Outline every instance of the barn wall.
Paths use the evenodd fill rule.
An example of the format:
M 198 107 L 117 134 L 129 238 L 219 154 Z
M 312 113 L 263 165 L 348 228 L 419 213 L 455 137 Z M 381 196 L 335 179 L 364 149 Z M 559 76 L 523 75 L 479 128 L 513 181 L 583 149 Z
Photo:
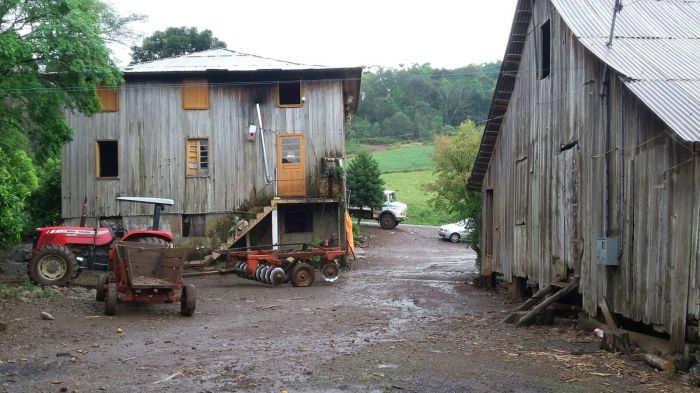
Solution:
M 670 333 L 677 349 L 684 337 L 686 314 L 698 316 L 699 285 L 697 263 L 699 201 L 700 185 L 697 159 L 693 160 L 693 146 L 676 141 L 666 126 L 622 85 L 614 71 L 607 68 L 581 46 L 548 1 L 539 1 L 535 4 L 515 86 L 484 181 L 483 191 L 492 190 L 494 207 L 491 227 L 484 228 L 484 237 L 492 236 L 494 243 L 491 270 L 502 273 L 507 281 L 516 276 L 537 280 L 541 285 L 578 276 L 585 309 L 592 314 L 597 313 L 597 304 L 603 297 L 607 298 L 615 312 Z M 597 266 L 595 255 L 595 240 L 606 235 L 623 237 L 623 250 L 620 267 Z M 551 18 L 552 34 L 551 76 L 540 79 L 541 25 Z M 606 73 L 610 83 L 606 88 Z
M 275 133 L 305 133 L 306 150 L 307 195 L 318 195 L 320 162 L 323 157 L 342 157 L 344 153 L 344 114 L 342 81 L 311 81 L 303 83 L 304 105 L 300 108 L 277 108 L 274 85 L 222 85 L 210 87 L 210 110 L 182 110 L 181 87 L 176 83 L 151 83 L 126 84 L 119 92 L 119 112 L 98 113 L 88 118 L 80 114 L 68 113 L 67 120 L 75 131 L 73 141 L 65 145 L 63 153 L 62 206 L 63 218 L 80 217 L 84 197 L 88 198 L 89 216 L 130 216 L 151 214 L 151 207 L 130 203 L 117 203 L 116 196 L 155 196 L 175 199 L 175 205 L 167 210 L 172 213 L 189 214 L 224 212 L 237 209 L 246 200 L 257 194 L 274 195 L 273 185 L 266 185 L 264 181 L 262 151 L 259 139 L 254 143 L 246 140 L 249 123 L 257 125 L 255 103 L 260 102 L 264 128 L 274 130 L 265 134 L 270 174 L 274 176 L 276 168 Z M 208 177 L 196 178 L 185 176 L 185 140 L 190 137 L 209 137 L 210 173 Z M 119 179 L 96 179 L 96 140 L 119 140 Z

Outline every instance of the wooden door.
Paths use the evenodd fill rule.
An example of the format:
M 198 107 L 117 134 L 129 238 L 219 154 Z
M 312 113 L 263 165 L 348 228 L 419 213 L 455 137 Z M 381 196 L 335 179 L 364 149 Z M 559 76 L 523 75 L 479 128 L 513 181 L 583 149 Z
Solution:
M 290 197 L 293 196 L 306 196 L 305 158 L 304 137 L 302 134 L 284 134 L 277 136 L 278 172 L 278 195 Z

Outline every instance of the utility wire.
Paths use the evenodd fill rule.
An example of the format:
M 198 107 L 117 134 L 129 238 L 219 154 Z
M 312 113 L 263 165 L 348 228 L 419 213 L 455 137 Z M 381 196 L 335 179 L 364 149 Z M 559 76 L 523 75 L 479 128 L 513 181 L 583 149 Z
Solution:
M 363 78 L 355 78 L 350 77 L 346 78 L 297 79 L 284 81 L 272 80 L 250 81 L 239 81 L 196 83 L 189 84 L 177 83 L 161 83 L 157 82 L 149 83 L 127 83 L 119 86 L 99 88 L 109 90 L 152 89 L 192 87 L 201 87 L 205 86 L 212 87 L 239 86 L 271 85 L 302 82 L 307 83 L 339 82 L 346 81 L 361 81 Z M 448 73 L 416 74 L 408 74 L 412 77 L 433 78 L 439 79 L 443 77 L 476 76 L 487 75 L 512 75 L 517 74 L 522 75 L 537 72 L 537 70 L 514 70 L 502 71 L 497 71 L 462 72 Z M 71 92 L 90 91 L 94 88 L 81 86 L 45 86 L 38 87 L 0 88 L 0 93 L 4 92 L 9 93 L 31 93 L 35 92 L 39 93 L 57 91 Z M 583 69 L 583 67 L 564 67 L 551 70 L 558 71 L 578 70 Z

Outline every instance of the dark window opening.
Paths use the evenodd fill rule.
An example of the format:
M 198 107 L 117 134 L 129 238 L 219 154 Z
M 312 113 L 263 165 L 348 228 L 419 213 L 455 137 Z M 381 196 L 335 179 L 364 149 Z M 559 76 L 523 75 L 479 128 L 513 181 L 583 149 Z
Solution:
M 118 168 L 118 141 L 97 141 L 97 177 L 101 178 L 118 177 L 119 173 Z
M 292 233 L 313 232 L 313 211 L 288 211 L 285 215 L 285 233 Z
M 550 75 L 551 65 L 551 36 L 550 19 L 541 26 L 541 38 L 542 36 L 541 45 L 541 56 L 542 54 L 541 63 L 541 78 L 543 79 Z
M 298 106 L 302 104 L 301 97 L 301 83 L 298 81 L 289 81 L 287 82 L 280 82 L 278 85 L 278 90 L 279 106 Z
M 182 215 L 182 237 L 205 237 L 205 216 L 202 214 L 197 214 L 195 215 Z

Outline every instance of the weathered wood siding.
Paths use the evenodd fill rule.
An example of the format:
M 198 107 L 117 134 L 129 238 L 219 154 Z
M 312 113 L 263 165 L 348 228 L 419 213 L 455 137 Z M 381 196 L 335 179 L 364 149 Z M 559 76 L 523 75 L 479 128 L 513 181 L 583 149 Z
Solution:
M 119 92 L 119 112 L 99 113 L 87 118 L 79 114 L 69 113 L 66 118 L 75 131 L 73 139 L 63 150 L 62 209 L 64 218 L 80 217 L 83 198 L 87 196 L 91 216 L 127 216 L 151 214 L 151 207 L 130 203 L 117 203 L 116 196 L 153 196 L 173 198 L 176 204 L 167 212 L 189 214 L 224 212 L 237 209 L 247 199 L 256 194 L 274 195 L 273 185 L 265 185 L 261 141 L 250 142 L 246 140 L 249 124 L 258 124 L 254 103 L 260 102 L 264 129 L 280 133 L 305 133 L 306 152 L 307 192 L 310 197 L 318 194 L 319 170 L 322 157 L 342 157 L 344 153 L 344 108 L 342 81 L 310 81 L 302 84 L 306 103 L 300 108 L 277 108 L 274 85 L 222 85 L 210 87 L 210 110 L 183 110 L 180 85 L 170 83 L 150 83 L 126 84 Z M 185 177 L 185 142 L 190 137 L 209 137 L 210 172 L 208 177 Z M 119 178 L 114 180 L 96 178 L 96 140 L 119 140 Z M 265 131 L 269 173 L 275 176 L 276 164 L 275 134 Z
M 698 146 L 677 141 L 667 127 L 620 83 L 619 76 L 584 49 L 547 0 L 534 3 L 532 18 L 512 96 L 484 182 L 483 190 L 493 190 L 493 224 L 483 229 L 494 240 L 492 270 L 503 274 L 508 281 L 513 277 L 527 277 L 543 285 L 578 275 L 585 309 L 593 315 L 602 296 L 607 298 L 615 312 L 670 333 L 677 349 L 684 338 L 686 314 L 699 315 L 700 271 L 697 267 L 700 206 L 700 164 L 697 159 Z M 595 239 L 607 236 L 622 236 L 624 247 L 620 267 L 603 267 L 596 264 Z M 551 76 L 540 79 L 541 25 L 551 18 Z M 605 87 L 606 72 L 610 81 L 609 88 Z

